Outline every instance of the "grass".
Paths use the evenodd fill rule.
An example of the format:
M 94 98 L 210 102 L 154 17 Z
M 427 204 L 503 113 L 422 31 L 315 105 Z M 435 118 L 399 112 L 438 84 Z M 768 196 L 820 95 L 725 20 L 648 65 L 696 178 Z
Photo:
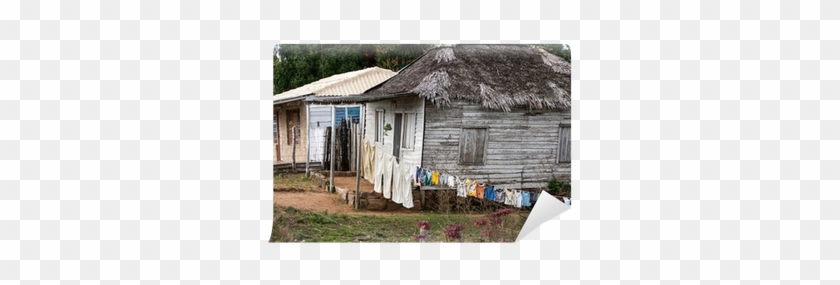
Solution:
M 306 191 L 312 190 L 317 187 L 317 182 L 305 176 L 305 174 L 299 173 L 292 174 L 290 173 L 281 173 L 274 178 L 274 188 L 299 189 L 308 190 Z
M 461 233 L 461 242 L 496 242 L 481 234 L 484 228 L 472 225 L 474 220 L 481 219 L 484 215 L 425 213 L 406 215 L 373 215 L 361 213 L 345 214 L 323 213 L 299 210 L 289 207 L 281 207 L 275 206 L 275 216 L 270 242 L 416 242 L 411 236 L 419 233 L 419 229 L 414 223 L 424 220 L 430 223 L 430 235 L 427 242 L 447 242 L 446 238 L 442 231 L 450 224 L 460 224 L 466 227 Z M 508 241 L 514 241 L 527 217 L 525 212 L 516 212 L 505 219 L 505 230 L 501 235 Z

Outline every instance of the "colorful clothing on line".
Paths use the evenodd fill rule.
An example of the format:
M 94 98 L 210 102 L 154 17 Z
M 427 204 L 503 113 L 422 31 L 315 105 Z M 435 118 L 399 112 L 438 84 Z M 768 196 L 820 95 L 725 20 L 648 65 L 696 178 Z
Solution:
M 529 192 L 523 191 L 521 195 L 522 196 L 522 200 L 521 205 L 524 207 L 529 207 L 531 206 L 530 199 L 531 193 Z
M 460 180 L 460 178 L 455 182 L 457 183 L 456 194 L 459 197 L 467 197 L 466 192 L 466 186 L 464 181 Z
M 534 207 L 539 197 L 540 193 L 538 192 L 534 193 L 531 193 L 530 198 L 530 204 Z
M 495 191 L 494 186 L 490 185 L 492 186 L 486 186 L 485 190 L 484 191 L 484 198 L 491 201 L 495 201 Z
M 475 186 L 476 192 L 475 197 L 480 199 L 484 199 L 486 184 L 484 183 L 476 183 L 476 188 Z
M 521 208 L 522 204 L 522 191 L 518 190 L 515 190 L 514 192 L 513 203 L 515 207 L 520 208 Z
M 476 195 L 476 187 L 475 182 L 472 181 L 468 179 L 465 181 L 467 197 L 468 196 L 471 197 L 475 197 Z
M 414 183 L 417 184 L 422 184 L 421 181 L 423 176 L 422 172 L 422 168 L 419 166 L 414 166 Z
M 436 171 L 434 171 L 432 172 L 431 185 L 438 185 L 439 183 L 439 179 L 440 173 Z
M 425 169 L 423 185 L 431 185 L 431 183 L 432 171 L 428 169 Z
M 496 188 L 494 192 L 494 201 L 500 203 L 504 203 L 505 199 L 505 189 L 503 188 Z
M 514 196 L 514 190 L 512 189 L 507 189 L 507 188 L 503 191 L 505 191 L 505 197 L 504 204 L 507 205 L 514 205 L 514 200 L 513 202 Z

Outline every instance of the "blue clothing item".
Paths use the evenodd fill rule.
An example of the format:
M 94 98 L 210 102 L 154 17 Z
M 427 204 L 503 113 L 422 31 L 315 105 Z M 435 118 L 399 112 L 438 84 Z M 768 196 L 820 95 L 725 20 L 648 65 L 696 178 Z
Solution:
M 531 206 L 530 199 L 530 192 L 525 192 L 524 190 L 521 194 L 522 198 L 522 205 L 523 207 L 527 207 Z
M 531 193 L 530 196 L 530 203 L 531 205 L 535 205 L 540 195 L 540 193 L 538 192 L 534 193 Z
M 423 177 L 422 171 L 423 169 L 419 167 L 416 167 L 415 180 L 416 183 L 420 183 L 423 181 L 421 181 Z
M 495 193 L 494 186 L 491 186 L 489 185 L 485 187 L 484 194 L 484 198 L 491 201 L 495 201 Z
M 425 172 L 424 181 L 424 185 L 432 185 L 432 172 L 430 169 L 426 169 Z

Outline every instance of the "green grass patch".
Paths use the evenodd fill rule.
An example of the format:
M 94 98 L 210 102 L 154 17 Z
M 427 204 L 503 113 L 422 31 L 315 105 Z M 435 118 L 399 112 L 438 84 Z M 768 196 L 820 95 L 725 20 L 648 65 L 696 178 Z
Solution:
M 289 189 L 302 189 L 307 191 L 312 190 L 318 187 L 318 183 L 314 180 L 307 177 L 302 173 L 282 173 L 279 175 L 274 177 L 274 188 L 276 189 L 280 188 Z
M 474 220 L 482 219 L 483 215 L 450 214 L 434 213 L 379 215 L 373 215 L 364 213 L 340 214 L 299 210 L 289 207 L 275 207 L 275 215 L 272 233 L 270 241 L 275 242 L 417 242 L 411 236 L 419 233 L 419 228 L 414 224 L 419 221 L 428 221 L 430 226 L 430 235 L 427 242 L 446 242 L 447 238 L 442 232 L 451 224 L 459 224 L 466 227 L 461 233 L 461 242 L 499 242 L 481 234 L 486 228 L 473 225 Z M 505 241 L 514 241 L 527 217 L 527 212 L 516 212 L 505 217 L 504 228 L 497 237 L 504 237 Z

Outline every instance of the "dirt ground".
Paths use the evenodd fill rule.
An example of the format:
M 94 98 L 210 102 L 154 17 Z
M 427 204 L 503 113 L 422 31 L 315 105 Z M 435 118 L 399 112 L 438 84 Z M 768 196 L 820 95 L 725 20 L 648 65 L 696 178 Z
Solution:
M 337 194 L 331 193 L 327 193 L 325 188 L 313 181 L 309 183 L 310 187 L 301 187 L 301 191 L 274 191 L 274 200 L 276 205 L 304 210 L 308 210 L 320 212 L 351 214 L 355 213 L 359 214 L 388 215 L 401 214 L 399 215 L 412 214 L 418 214 L 407 209 L 396 211 L 367 211 L 354 209 L 352 205 L 346 204 Z M 348 189 L 355 189 L 355 176 L 351 177 L 335 177 L 335 183 L 337 187 Z M 373 184 L 361 177 L 360 184 L 360 192 L 373 192 Z M 291 179 L 296 179 L 301 175 L 293 175 Z

